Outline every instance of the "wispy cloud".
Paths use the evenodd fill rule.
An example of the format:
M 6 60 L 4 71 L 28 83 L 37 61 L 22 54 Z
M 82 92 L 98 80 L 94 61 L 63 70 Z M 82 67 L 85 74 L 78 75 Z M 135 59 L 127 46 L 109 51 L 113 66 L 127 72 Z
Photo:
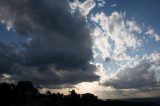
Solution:
M 152 27 L 148 27 L 148 30 L 144 33 L 147 35 L 148 35 L 153 38 L 157 41 L 160 41 L 160 35 L 157 34 Z
M 116 4 L 112 4 L 111 7 L 116 7 L 118 5 Z
M 74 2 L 70 2 L 70 7 L 71 7 L 73 12 L 76 11 L 77 8 L 81 13 L 81 14 L 85 16 L 88 15 L 91 10 L 96 6 L 96 2 L 93 0 L 87 0 L 83 2 L 79 2 L 79 0 L 75 0 Z
M 97 0 L 98 2 L 98 6 L 101 7 L 105 6 L 106 3 L 105 0 Z
M 142 29 L 140 27 L 134 20 L 132 21 L 127 20 L 126 22 L 126 26 L 127 26 L 129 31 L 132 32 L 142 33 Z

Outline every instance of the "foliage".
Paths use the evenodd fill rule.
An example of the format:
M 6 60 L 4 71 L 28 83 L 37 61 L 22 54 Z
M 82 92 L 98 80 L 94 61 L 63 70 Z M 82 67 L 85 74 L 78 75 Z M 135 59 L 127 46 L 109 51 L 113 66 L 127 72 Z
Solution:
M 92 94 L 88 93 L 84 94 L 77 94 L 74 90 L 70 91 L 70 94 L 68 95 L 64 95 L 59 93 L 55 94 L 48 91 L 47 92 L 43 94 L 39 93 L 38 89 L 33 86 L 31 82 L 27 81 L 20 81 L 17 85 L 13 84 L 3 83 L 0 84 L 0 106 L 159 106 L 158 104 L 148 103 L 143 103 L 129 102 L 110 100 L 101 100 Z

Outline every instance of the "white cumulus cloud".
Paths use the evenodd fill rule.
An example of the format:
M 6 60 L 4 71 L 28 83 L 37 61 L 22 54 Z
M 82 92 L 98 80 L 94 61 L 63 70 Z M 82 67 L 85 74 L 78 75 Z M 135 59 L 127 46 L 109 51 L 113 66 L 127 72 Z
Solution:
M 74 2 L 70 2 L 70 6 L 73 11 L 74 12 L 77 8 L 81 13 L 81 14 L 85 16 L 89 14 L 89 13 L 96 5 L 96 4 L 94 0 L 87 0 L 83 2 L 78 1 L 80 0 L 75 0 Z
M 133 48 L 134 49 L 140 46 L 141 46 L 141 40 L 137 39 L 135 32 L 141 32 L 140 26 L 139 28 L 134 21 L 125 21 L 125 15 L 124 13 L 114 12 L 109 16 L 105 15 L 105 12 L 97 13 L 94 17 L 93 15 L 91 19 L 94 23 L 98 24 L 100 32 L 104 32 L 102 33 L 104 34 L 100 33 L 99 37 L 100 36 L 102 36 L 106 38 L 106 43 L 108 43 L 104 45 L 108 46 L 106 48 L 102 47 L 103 49 L 107 49 L 112 46 L 114 46 L 114 48 L 112 48 L 112 53 L 108 54 L 110 53 L 106 52 L 108 50 L 103 50 L 101 51 L 106 53 L 102 53 L 102 55 L 107 53 L 109 57 L 111 54 L 112 56 L 115 60 L 127 60 L 131 58 L 126 54 L 126 50 L 129 48 Z M 112 40 L 112 43 L 109 42 L 109 40 Z M 99 41 L 99 43 L 103 43 L 101 42 Z M 127 23 L 127 27 L 126 25 Z M 131 28 L 132 27 L 134 28 Z

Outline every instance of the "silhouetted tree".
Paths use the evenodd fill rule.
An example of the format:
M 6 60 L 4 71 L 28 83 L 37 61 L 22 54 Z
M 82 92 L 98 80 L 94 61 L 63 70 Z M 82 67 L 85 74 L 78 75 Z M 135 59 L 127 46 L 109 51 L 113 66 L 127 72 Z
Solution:
M 37 88 L 33 88 L 35 87 L 31 84 L 33 83 L 29 81 L 22 81 L 18 82 L 18 83 L 16 87 L 16 90 L 19 95 L 26 95 L 30 96 L 33 95 L 37 95 L 39 93 Z
M 49 91 L 43 94 L 39 93 L 37 88 L 34 87 L 30 81 L 19 81 L 17 85 L 13 84 L 3 83 L 0 84 L 0 106 L 160 106 L 159 104 L 151 103 L 139 103 L 131 102 L 117 101 L 113 100 L 105 101 L 98 99 L 97 96 L 94 95 L 90 93 L 83 94 L 81 95 L 76 93 L 75 90 L 70 91 L 69 94 L 70 95 L 65 95 L 58 93 L 56 94 Z

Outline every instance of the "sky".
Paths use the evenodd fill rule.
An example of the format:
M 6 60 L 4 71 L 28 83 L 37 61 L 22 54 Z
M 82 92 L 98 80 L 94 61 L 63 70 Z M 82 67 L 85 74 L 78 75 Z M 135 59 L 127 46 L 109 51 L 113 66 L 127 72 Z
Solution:
M 158 11 L 160 8 L 160 0 L 0 0 L 0 82 L 15 83 L 22 80 L 28 80 L 33 82 L 33 84 L 39 87 L 43 87 L 42 92 L 49 89 L 53 92 L 60 92 L 66 94 L 69 90 L 74 89 L 79 93 L 92 93 L 103 99 L 112 99 L 135 98 L 158 97 L 160 96 L 160 48 L 160 22 L 159 24 L 160 14 Z

